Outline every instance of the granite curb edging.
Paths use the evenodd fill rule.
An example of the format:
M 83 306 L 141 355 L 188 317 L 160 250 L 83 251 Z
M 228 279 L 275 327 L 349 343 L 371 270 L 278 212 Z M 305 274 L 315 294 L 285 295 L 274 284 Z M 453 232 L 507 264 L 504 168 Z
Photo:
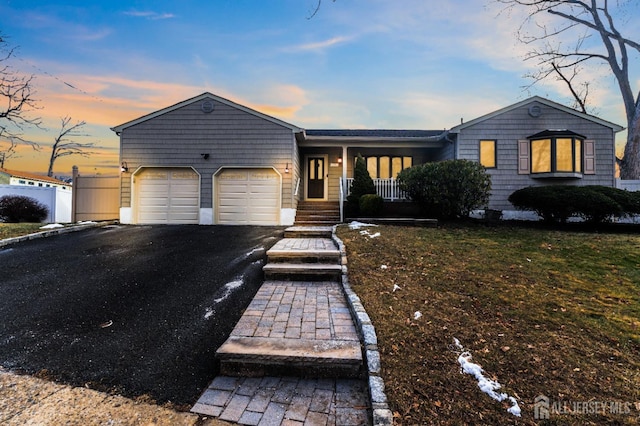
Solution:
M 348 278 L 348 274 L 346 248 L 341 239 L 336 234 L 336 230 L 339 224 L 332 227 L 332 238 L 337 245 L 340 252 L 342 269 L 341 278 L 341 284 L 346 297 L 349 308 L 356 323 L 357 330 L 364 344 L 364 353 L 367 369 L 369 390 L 374 426 L 391 426 L 393 423 L 393 416 L 387 402 L 383 378 L 381 376 L 381 371 L 380 356 L 377 344 L 377 336 L 373 325 L 360 299 L 351 287 Z
M 113 221 L 106 221 L 76 224 L 60 228 L 56 228 L 25 235 L 0 240 L 0 248 L 13 244 L 35 239 L 48 237 L 82 230 L 94 227 L 98 227 L 111 225 L 119 223 L 114 219 Z

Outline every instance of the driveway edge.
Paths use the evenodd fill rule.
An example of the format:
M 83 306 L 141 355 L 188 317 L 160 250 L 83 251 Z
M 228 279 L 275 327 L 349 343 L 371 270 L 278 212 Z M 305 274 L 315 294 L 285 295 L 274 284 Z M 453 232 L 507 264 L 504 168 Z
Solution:
M 60 228 L 42 231 L 35 233 L 0 240 L 0 248 L 13 244 L 35 239 L 48 237 L 82 230 L 95 227 L 99 227 L 118 223 L 118 221 L 115 220 L 111 221 L 91 222 L 74 224 Z
M 360 299 L 351 287 L 348 278 L 348 274 L 346 248 L 341 239 L 336 234 L 336 230 L 339 225 L 333 225 L 332 234 L 332 238 L 340 250 L 342 271 L 341 276 L 341 284 L 353 317 L 355 318 L 357 330 L 364 344 L 364 355 L 367 367 L 369 390 L 373 415 L 373 426 L 389 426 L 393 424 L 393 416 L 387 402 L 383 378 L 381 376 L 381 371 L 380 356 L 377 345 L 377 338 L 375 329 Z

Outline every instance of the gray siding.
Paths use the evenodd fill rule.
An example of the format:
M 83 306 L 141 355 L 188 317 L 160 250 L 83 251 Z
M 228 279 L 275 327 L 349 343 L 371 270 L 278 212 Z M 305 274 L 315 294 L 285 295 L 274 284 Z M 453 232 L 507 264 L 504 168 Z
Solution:
M 497 139 L 497 168 L 488 170 L 492 178 L 492 193 L 489 208 L 501 210 L 513 210 L 514 208 L 507 200 L 508 196 L 516 190 L 524 187 L 557 184 L 584 185 L 599 185 L 614 186 L 615 165 L 614 148 L 614 131 L 610 128 L 539 103 L 534 103 L 541 107 L 540 117 L 533 117 L 528 114 L 529 104 L 503 113 L 461 130 L 458 136 L 458 158 L 479 161 L 479 140 L 484 139 Z M 535 179 L 528 175 L 519 175 L 517 167 L 518 141 L 546 129 L 567 129 L 583 135 L 588 139 L 595 139 L 596 153 L 596 175 L 585 175 L 579 179 Z
M 198 101 L 126 128 L 121 132 L 121 160 L 127 162 L 130 173 L 122 173 L 121 207 L 131 207 L 131 174 L 139 167 L 166 166 L 191 166 L 201 175 L 201 208 L 212 208 L 212 176 L 221 167 L 275 167 L 282 176 L 282 208 L 292 208 L 292 181 L 296 173 L 284 173 L 285 166 L 288 162 L 291 171 L 297 170 L 294 164 L 296 142 L 292 130 L 233 107 L 214 101 L 215 107 L 212 113 L 203 113 L 200 107 L 202 101 Z M 209 159 L 204 159 L 201 154 L 209 153 Z

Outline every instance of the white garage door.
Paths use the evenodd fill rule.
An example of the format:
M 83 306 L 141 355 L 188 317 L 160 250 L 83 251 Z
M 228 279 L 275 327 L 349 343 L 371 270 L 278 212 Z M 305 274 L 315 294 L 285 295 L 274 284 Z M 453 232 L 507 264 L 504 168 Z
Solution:
M 217 223 L 224 224 L 279 225 L 280 200 L 280 176 L 272 169 L 224 169 L 216 178 L 216 212 Z
M 137 222 L 144 224 L 198 224 L 200 190 L 199 175 L 190 168 L 146 168 L 136 175 L 134 183 L 135 187 L 137 204 Z

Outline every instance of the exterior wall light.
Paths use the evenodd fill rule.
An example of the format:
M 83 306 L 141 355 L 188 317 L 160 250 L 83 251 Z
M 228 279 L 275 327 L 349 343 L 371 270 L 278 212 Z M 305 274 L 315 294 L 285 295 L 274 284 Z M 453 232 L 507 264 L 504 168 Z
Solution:
M 289 165 L 287 161 L 284 171 L 285 173 L 289 173 Z
M 122 162 L 121 165 L 120 171 L 123 172 L 128 172 L 129 169 L 128 166 L 127 162 Z

